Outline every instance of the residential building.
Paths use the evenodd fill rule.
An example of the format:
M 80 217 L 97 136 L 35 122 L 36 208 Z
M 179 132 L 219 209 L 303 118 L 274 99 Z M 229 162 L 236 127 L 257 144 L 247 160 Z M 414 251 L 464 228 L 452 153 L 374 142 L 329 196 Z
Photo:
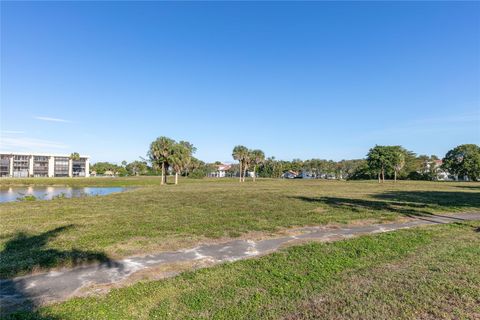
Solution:
M 2 152 L 0 155 L 0 177 L 16 177 L 20 178 L 31 177 L 89 177 L 89 156 L 81 156 L 77 159 L 73 159 L 68 155 L 48 154 L 36 153 Z
M 216 169 L 216 170 L 208 174 L 210 175 L 207 176 L 211 177 L 215 177 L 222 178 L 227 176 L 227 172 L 230 168 L 231 170 L 232 165 L 228 164 L 222 164 L 218 165 L 215 165 Z

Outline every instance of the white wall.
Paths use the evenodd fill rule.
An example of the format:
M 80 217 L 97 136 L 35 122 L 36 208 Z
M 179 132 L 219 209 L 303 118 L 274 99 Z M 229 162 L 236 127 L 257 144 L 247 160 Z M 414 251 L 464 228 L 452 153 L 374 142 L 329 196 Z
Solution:
M 32 156 L 30 156 L 29 159 L 29 169 L 28 173 L 31 178 L 34 174 L 34 165 L 33 161 L 34 157 Z
M 52 156 L 49 157 L 48 166 L 48 177 L 54 177 L 54 157 Z
M 89 162 L 89 158 L 86 158 L 85 161 L 85 177 L 89 177 L 90 176 L 89 167 L 90 166 Z

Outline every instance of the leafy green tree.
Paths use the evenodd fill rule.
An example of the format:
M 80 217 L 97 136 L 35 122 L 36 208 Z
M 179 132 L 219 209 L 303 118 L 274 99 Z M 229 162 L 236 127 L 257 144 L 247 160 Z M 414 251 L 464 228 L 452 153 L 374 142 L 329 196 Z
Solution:
M 209 173 L 213 172 L 216 168 L 214 164 L 207 164 L 204 162 L 195 158 L 196 157 L 192 157 L 192 159 L 190 162 L 190 172 L 188 177 L 197 179 L 206 177 Z
M 411 151 L 405 150 L 405 162 L 403 167 L 398 173 L 397 179 L 408 179 L 412 176 L 413 172 L 417 172 L 419 171 L 421 166 L 420 167 L 421 162 L 415 153 Z
M 146 162 L 144 161 L 138 161 L 138 160 L 127 164 L 125 167 L 126 170 L 129 175 L 135 176 L 147 174 L 148 170 L 148 166 Z
M 283 172 L 283 163 L 284 162 L 276 160 L 274 156 L 267 158 L 263 163 L 259 165 L 258 170 L 258 174 L 260 177 L 269 178 L 280 178 Z
M 390 171 L 392 171 L 395 164 L 395 157 L 394 150 L 389 146 L 380 146 L 378 145 L 371 149 L 367 155 L 367 159 L 368 165 L 372 171 L 376 172 L 378 176 L 378 181 L 382 183 L 385 179 L 385 174 Z
M 366 160 L 359 160 L 358 165 L 349 176 L 348 179 L 351 180 L 360 180 L 371 179 L 378 175 L 378 172 L 374 171 L 373 172 L 368 163 Z
M 95 163 L 90 166 L 90 170 L 91 172 L 95 171 L 96 173 L 102 175 L 103 173 L 104 175 L 106 171 L 111 171 L 115 173 L 115 174 L 119 172 L 120 167 L 114 164 L 107 162 L 99 162 Z
M 366 161 L 362 159 L 355 159 L 353 160 L 343 160 L 337 163 L 337 167 L 339 171 L 339 178 L 342 179 L 351 179 L 355 174 L 360 167 L 366 164 Z
M 116 169 L 116 173 L 121 177 L 124 177 L 128 175 L 128 172 L 125 167 L 121 166 L 119 166 L 117 170 Z
M 238 146 L 235 146 L 232 152 L 232 155 L 233 159 L 238 161 L 239 163 L 239 181 L 242 182 L 244 181 L 244 176 L 246 171 L 245 167 L 247 166 L 247 162 L 249 154 L 249 149 L 244 146 L 240 145 L 236 145 Z M 243 179 L 242 176 L 242 172 L 243 174 Z M 244 169 L 244 171 L 241 170 Z
M 289 170 L 297 171 L 301 171 L 303 169 L 304 165 L 304 161 L 300 159 L 293 159 L 290 166 Z
M 458 176 L 467 176 L 470 180 L 477 181 L 480 177 L 480 146 L 473 144 L 464 144 L 458 146 L 451 150 L 447 152 L 443 160 L 442 168 L 453 174 L 458 178 Z
M 202 176 L 204 172 L 205 163 L 202 161 L 198 159 L 193 156 L 191 156 L 190 160 L 185 169 L 185 176 L 190 176 L 193 172 L 197 172 L 195 174 L 195 178 L 199 178 L 204 176 L 207 174 L 206 173 Z
M 168 162 L 171 157 L 172 150 L 175 143 L 175 141 L 167 137 L 161 136 L 151 143 L 149 151 L 148 156 L 153 165 L 157 167 L 161 168 L 161 183 L 162 185 L 166 183 L 166 169 L 168 169 L 169 164 Z

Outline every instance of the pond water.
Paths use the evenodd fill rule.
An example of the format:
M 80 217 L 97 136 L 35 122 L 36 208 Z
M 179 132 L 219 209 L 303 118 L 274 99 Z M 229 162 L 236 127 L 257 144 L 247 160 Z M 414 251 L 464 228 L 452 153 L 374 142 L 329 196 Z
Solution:
M 107 195 L 112 193 L 125 191 L 126 188 L 118 187 L 42 187 L 0 187 L 0 203 L 25 200 L 50 200 L 53 198 L 75 198 L 89 196 L 98 196 Z

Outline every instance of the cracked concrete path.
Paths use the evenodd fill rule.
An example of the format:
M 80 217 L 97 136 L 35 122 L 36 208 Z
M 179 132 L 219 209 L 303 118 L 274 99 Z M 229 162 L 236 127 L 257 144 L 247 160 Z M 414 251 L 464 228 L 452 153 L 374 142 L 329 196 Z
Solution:
M 193 248 L 171 252 L 165 252 L 138 257 L 132 257 L 117 261 L 50 272 L 0 280 L 0 311 L 9 312 L 23 308 L 27 308 L 65 300 L 74 296 L 83 295 L 96 286 L 112 286 L 126 280 L 132 275 L 140 271 L 156 270 L 154 268 L 182 263 L 192 263 L 202 261 L 206 261 L 208 265 L 262 255 L 278 250 L 281 246 L 307 240 L 326 241 L 333 241 L 361 235 L 385 232 L 424 225 L 440 224 L 470 220 L 480 220 L 480 212 L 473 213 L 462 213 L 450 215 L 427 215 L 415 218 L 405 222 L 359 226 L 347 228 L 309 227 L 289 230 L 293 235 L 256 241 L 248 240 L 234 240 L 219 244 L 204 244 Z M 179 273 L 171 272 L 171 276 Z

